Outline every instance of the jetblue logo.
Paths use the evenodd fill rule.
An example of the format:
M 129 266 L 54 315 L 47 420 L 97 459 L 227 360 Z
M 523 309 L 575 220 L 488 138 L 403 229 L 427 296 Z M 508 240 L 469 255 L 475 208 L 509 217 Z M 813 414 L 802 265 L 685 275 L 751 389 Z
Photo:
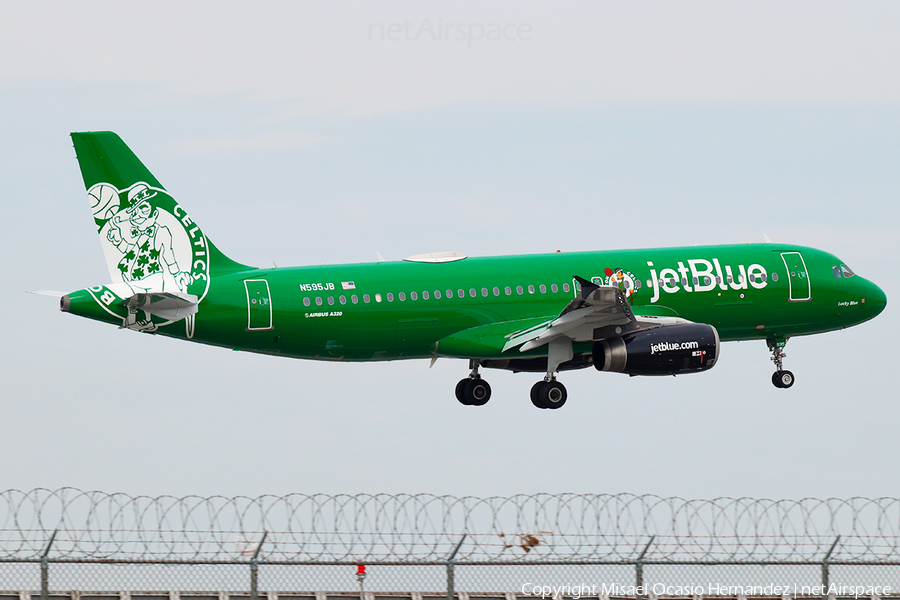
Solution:
M 670 294 L 681 291 L 690 292 L 709 292 L 717 288 L 723 291 L 732 290 L 747 290 L 748 286 L 757 289 L 764 289 L 767 285 L 765 268 L 758 264 L 744 265 L 722 265 L 717 258 L 709 259 L 690 259 L 678 262 L 676 267 L 670 267 L 657 270 L 651 261 L 646 262 L 650 269 L 652 293 L 651 303 L 657 302 L 661 296 L 661 291 Z

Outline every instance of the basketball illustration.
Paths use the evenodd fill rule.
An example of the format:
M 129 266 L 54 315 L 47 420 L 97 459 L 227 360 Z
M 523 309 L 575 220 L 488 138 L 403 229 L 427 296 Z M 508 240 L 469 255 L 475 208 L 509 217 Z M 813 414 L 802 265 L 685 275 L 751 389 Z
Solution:
M 120 202 L 118 191 L 110 184 L 101 183 L 92 187 L 88 193 L 91 204 L 92 212 L 95 219 L 106 220 L 110 218 L 119 210 Z

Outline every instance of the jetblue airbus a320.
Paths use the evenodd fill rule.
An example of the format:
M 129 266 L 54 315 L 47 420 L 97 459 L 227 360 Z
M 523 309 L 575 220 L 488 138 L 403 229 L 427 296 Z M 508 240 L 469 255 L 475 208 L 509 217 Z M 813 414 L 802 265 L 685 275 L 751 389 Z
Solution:
M 870 320 L 884 309 L 887 297 L 878 286 L 856 274 L 836 256 L 813 248 L 771 243 L 472 258 L 453 252 L 416 255 L 398 262 L 258 269 L 226 257 L 114 132 L 71 134 L 111 280 L 61 297 L 61 310 L 130 329 L 240 350 L 299 358 L 339 361 L 457 358 L 468 360 L 470 372 L 455 388 L 461 404 L 484 405 L 492 390 L 479 371 L 480 367 L 544 373 L 531 390 L 531 402 L 539 408 L 560 408 L 567 400 L 566 388 L 556 379 L 559 371 L 589 367 L 632 375 L 675 375 L 705 371 L 718 361 L 721 341 L 765 339 L 776 368 L 771 380 L 779 389 L 792 387 L 795 376 L 783 367 L 784 346 L 789 338 L 841 329 Z

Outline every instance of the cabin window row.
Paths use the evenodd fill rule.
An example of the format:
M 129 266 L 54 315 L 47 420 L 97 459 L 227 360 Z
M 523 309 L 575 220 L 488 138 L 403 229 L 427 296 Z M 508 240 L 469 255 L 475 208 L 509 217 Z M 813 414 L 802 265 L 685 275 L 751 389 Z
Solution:
M 424 291 L 420 294 L 415 291 L 409 293 L 408 298 L 414 302 L 420 298 L 424 300 L 459 297 L 466 298 L 466 289 L 457 289 L 454 297 L 454 290 L 449 289 L 444 292 L 437 290 L 433 292 Z M 487 297 L 492 294 L 496 297 L 513 295 L 513 287 L 505 286 L 502 291 L 500 287 L 493 287 L 491 291 L 487 287 L 480 288 L 480 297 Z M 713 278 L 709 276 L 692 277 L 693 286 L 712 284 Z M 379 293 L 374 294 L 374 300 L 379 303 L 385 300 L 392 303 L 395 299 L 395 295 L 389 292 L 383 296 Z M 548 293 L 548 285 L 541 284 L 537 288 L 533 285 L 527 285 L 528 294 L 535 294 L 537 289 L 542 294 Z M 317 306 L 322 306 L 325 302 L 329 305 L 335 305 L 335 296 L 330 296 L 326 298 L 316 297 L 314 301 Z M 672 286 L 679 284 L 678 278 L 661 278 L 657 281 L 659 286 Z M 754 283 L 764 283 L 767 278 L 766 273 L 752 275 L 749 279 Z M 730 285 L 736 280 L 739 284 L 744 284 L 745 276 L 739 274 L 736 279 L 730 275 L 725 278 Z M 479 291 L 474 288 L 469 288 L 468 297 L 475 298 L 479 296 Z M 407 294 L 403 292 L 396 293 L 396 299 L 402 302 L 407 300 Z M 525 287 L 520 285 L 515 287 L 515 295 L 521 295 L 525 294 Z M 361 301 L 359 295 L 353 294 L 349 299 L 352 304 L 357 304 Z M 362 294 L 362 303 L 370 303 L 373 299 L 369 294 Z M 347 296 L 341 295 L 336 300 L 342 305 L 346 305 L 348 301 Z M 560 288 L 557 284 L 550 284 L 549 289 L 551 293 L 558 293 Z M 571 290 L 569 283 L 565 283 L 560 287 L 565 294 Z M 630 290 L 632 286 L 630 280 L 626 279 L 623 283 L 624 289 Z M 306 296 L 303 301 L 305 306 L 311 306 L 313 300 Z M 680 283 L 683 287 L 688 285 L 688 278 L 681 278 Z M 635 280 L 634 289 L 641 289 L 641 280 Z M 778 274 L 774 272 L 770 275 L 772 281 L 778 281 Z M 715 281 L 717 285 L 722 285 L 722 277 L 716 276 Z M 653 286 L 653 280 L 648 280 L 646 285 Z
M 369 303 L 374 300 L 379 303 L 383 301 L 392 302 L 397 300 L 402 302 L 408 300 L 415 301 L 419 299 L 425 300 L 447 298 L 474 298 L 479 297 L 479 290 L 470 287 L 467 293 L 464 289 L 453 290 L 449 289 L 442 292 L 441 290 L 419 292 L 413 291 L 407 295 L 404 291 L 396 294 L 389 292 L 385 294 L 377 293 L 373 295 L 363 293 L 361 297 L 362 303 Z M 493 297 L 512 296 L 515 289 L 515 295 L 524 295 L 526 288 L 520 285 L 513 288 L 507 285 L 502 289 L 494 286 L 491 290 L 485 287 L 480 289 L 480 297 L 489 297 L 492 293 Z M 344 294 L 336 298 L 332 296 L 310 298 L 306 296 L 303 300 L 304 306 L 309 307 L 313 302 L 318 306 L 325 304 L 334 305 L 336 301 L 343 305 L 347 305 L 348 299 Z M 571 289 L 570 283 L 565 283 L 560 286 L 554 283 L 549 286 L 550 293 L 557 293 L 562 289 L 563 293 L 569 293 Z M 542 284 L 536 287 L 528 284 L 527 288 L 528 294 L 534 294 L 538 289 L 541 294 L 548 293 L 548 285 Z M 352 294 L 349 298 L 350 303 L 355 304 L 360 303 L 360 295 Z
M 671 286 L 679 283 L 683 286 L 687 286 L 689 281 L 687 277 L 677 278 L 673 277 L 661 278 L 657 281 L 659 286 Z M 701 277 L 692 277 L 691 282 L 695 286 L 702 284 L 707 286 L 712 284 L 713 278 L 709 276 L 703 276 Z M 764 283 L 767 279 L 767 275 L 763 273 L 750 275 L 749 281 L 753 283 Z M 743 284 L 746 278 L 740 274 L 735 278 L 730 275 L 724 279 L 730 284 L 734 283 Z M 630 280 L 625 279 L 623 286 L 626 290 L 631 288 Z M 714 278 L 717 285 L 721 285 L 723 281 L 723 277 L 717 276 Z M 778 274 L 774 272 L 769 276 L 772 281 L 778 281 Z M 638 280 L 634 284 L 634 289 L 640 289 L 642 281 Z M 647 281 L 648 286 L 653 286 L 653 279 Z

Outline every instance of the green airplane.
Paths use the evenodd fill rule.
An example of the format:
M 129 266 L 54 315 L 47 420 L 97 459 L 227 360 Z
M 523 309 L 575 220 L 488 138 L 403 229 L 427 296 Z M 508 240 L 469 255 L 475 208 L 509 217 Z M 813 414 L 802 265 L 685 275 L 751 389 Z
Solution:
M 531 389 L 531 403 L 540 408 L 560 408 L 567 400 L 567 390 L 555 376 L 561 371 L 588 367 L 631 375 L 675 375 L 705 371 L 716 365 L 721 341 L 765 339 L 776 368 L 771 380 L 777 388 L 791 388 L 795 376 L 783 368 L 784 346 L 790 337 L 832 331 L 865 322 L 884 310 L 887 297 L 877 285 L 857 275 L 833 254 L 806 247 L 772 243 L 643 249 L 474 258 L 451 252 L 417 255 L 398 262 L 258 269 L 227 258 L 117 135 L 109 131 L 71 134 L 112 282 L 63 295 L 60 310 L 130 329 L 239 350 L 299 358 L 338 361 L 467 358 L 471 372 L 455 386 L 457 399 L 464 405 L 485 405 L 492 390 L 479 371 L 480 367 L 545 374 Z

